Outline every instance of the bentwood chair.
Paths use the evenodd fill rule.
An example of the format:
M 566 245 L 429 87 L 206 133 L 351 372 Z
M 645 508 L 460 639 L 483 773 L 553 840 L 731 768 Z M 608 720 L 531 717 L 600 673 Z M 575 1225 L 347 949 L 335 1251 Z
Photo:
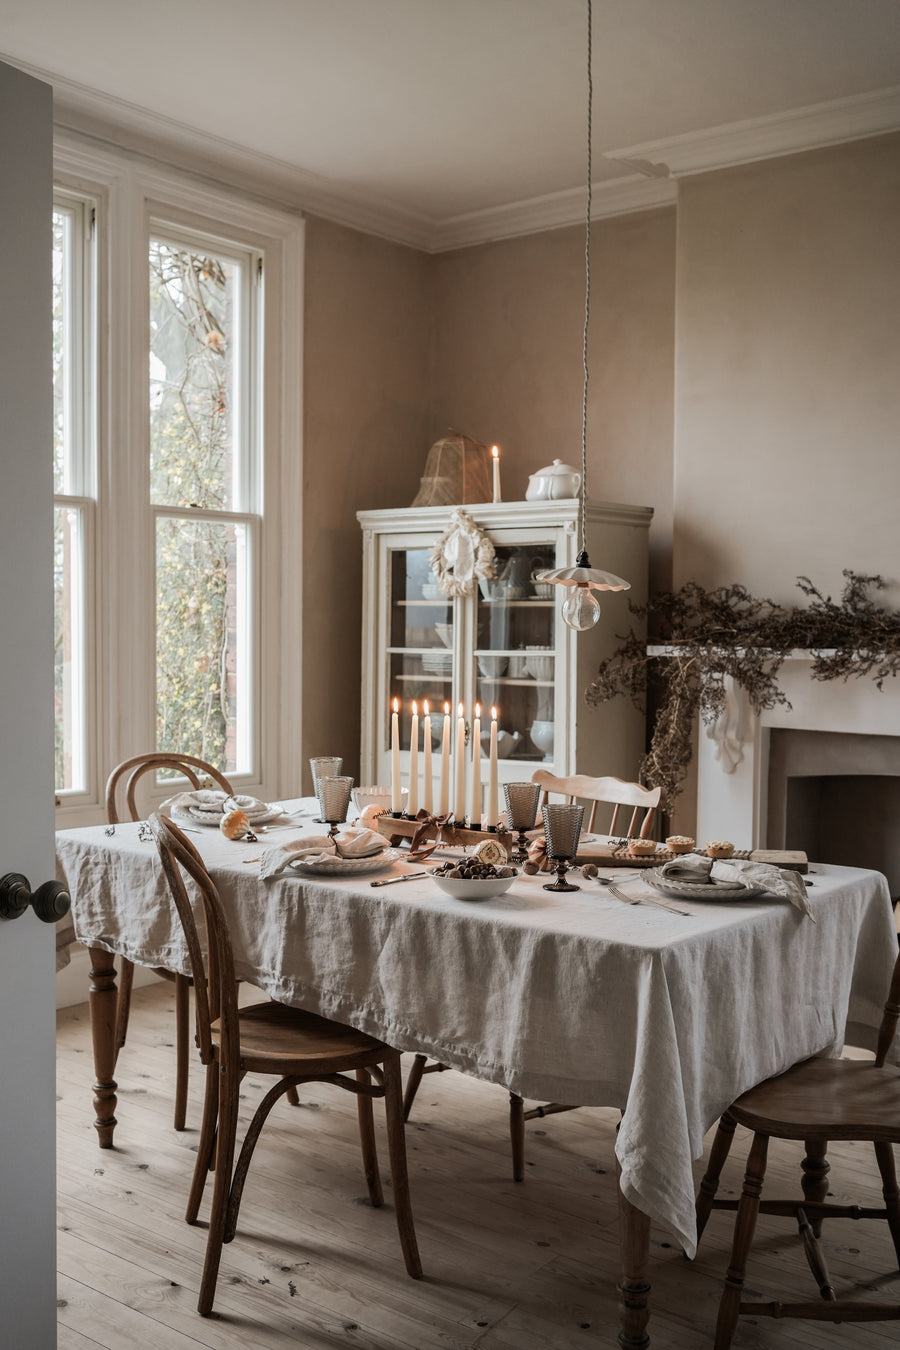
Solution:
M 546 805 L 551 793 L 562 795 L 569 804 L 581 800 L 591 804 L 585 832 L 595 831 L 599 807 L 606 805 L 613 807 L 606 833 L 611 837 L 650 837 L 656 813 L 661 807 L 663 796 L 661 788 L 651 789 L 613 777 L 592 778 L 584 775 L 558 777 L 545 770 L 536 770 L 530 780 L 542 788 L 541 806 Z M 576 1105 L 551 1103 L 526 1109 L 522 1097 L 510 1092 L 509 1125 L 514 1180 L 523 1181 L 525 1172 L 525 1121 L 576 1109 Z M 404 1104 L 407 1119 L 424 1073 L 442 1072 L 448 1067 L 438 1062 L 428 1063 L 425 1054 L 416 1054 L 407 1079 Z
M 137 786 L 145 775 L 152 774 L 154 779 L 159 771 L 174 772 L 187 779 L 193 790 L 212 783 L 231 796 L 233 789 L 227 778 L 216 768 L 202 759 L 186 754 L 156 752 L 134 756 L 119 764 L 111 773 L 106 784 L 106 807 L 108 823 L 115 826 L 122 818 L 136 821 L 143 818 L 137 803 Z M 190 1049 L 189 978 L 160 969 L 154 973 L 174 982 L 175 1004 L 176 1086 L 174 1112 L 174 1128 L 182 1131 L 185 1127 Z M 134 964 L 123 957 L 120 966 L 115 1039 L 116 1054 L 124 1046 L 129 1022 Z
M 728 1350 L 740 1316 L 794 1318 L 839 1322 L 891 1320 L 900 1318 L 900 1304 L 837 1297 L 820 1240 L 824 1220 L 833 1218 L 886 1219 L 897 1262 L 900 1266 L 900 1198 L 892 1146 L 900 1144 L 900 1068 L 885 1064 L 900 1020 L 900 955 L 897 956 L 879 1032 L 875 1060 L 812 1058 L 745 1092 L 721 1119 L 697 1202 L 698 1234 L 702 1233 L 712 1208 L 737 1210 L 732 1251 L 718 1317 L 714 1350 Z M 819 1288 L 820 1299 L 790 1304 L 742 1300 L 747 1260 L 759 1213 L 795 1218 L 808 1265 Z M 881 1178 L 884 1209 L 828 1202 L 827 1149 L 830 1140 L 871 1142 Z M 769 1138 L 802 1141 L 804 1149 L 802 1195 L 788 1200 L 761 1199 Z M 754 1132 L 740 1201 L 716 1200 L 719 1179 L 737 1123 Z
M 376 1154 L 372 1100 L 384 1097 L 395 1212 L 406 1269 L 413 1279 L 422 1275 L 410 1201 L 403 1118 L 400 1054 L 395 1049 L 357 1030 L 306 1011 L 269 1001 L 239 1008 L 230 935 L 218 891 L 191 842 L 172 822 L 155 813 L 150 820 L 170 892 L 185 936 L 193 980 L 198 1046 L 206 1072 L 206 1090 L 200 1139 L 186 1214 L 187 1223 L 196 1224 L 207 1175 L 212 1170 L 214 1183 L 198 1309 L 203 1316 L 211 1313 L 223 1244 L 234 1239 L 245 1180 L 259 1134 L 274 1104 L 300 1083 L 328 1082 L 356 1095 L 364 1172 L 371 1202 L 376 1208 L 384 1202 Z M 241 1082 L 249 1072 L 273 1076 L 277 1080 L 257 1107 L 234 1163 Z M 186 877 L 195 884 L 206 939 L 205 950 L 185 884 Z

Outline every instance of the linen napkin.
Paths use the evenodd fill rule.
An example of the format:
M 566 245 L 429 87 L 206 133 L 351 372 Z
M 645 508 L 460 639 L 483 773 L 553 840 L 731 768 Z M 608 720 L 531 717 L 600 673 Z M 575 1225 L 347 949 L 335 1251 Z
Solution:
M 251 796 L 237 794 L 230 796 L 222 790 L 210 789 L 181 792 L 166 800 L 160 807 L 161 814 L 187 816 L 201 823 L 217 825 L 227 810 L 242 810 L 251 824 L 270 814 L 271 808 L 264 802 Z
M 309 863 L 335 857 L 354 858 L 375 857 L 388 847 L 388 840 L 376 831 L 355 827 L 348 827 L 338 833 L 336 840 L 328 835 L 308 836 L 281 844 L 265 850 L 261 857 L 260 876 L 264 879 L 281 873 L 298 861 Z
M 699 883 L 719 881 L 742 885 L 748 888 L 760 887 L 770 894 L 786 899 L 815 922 L 809 906 L 804 881 L 798 873 L 769 864 L 742 859 L 712 859 L 696 854 L 688 854 L 667 862 L 658 870 L 664 879 Z

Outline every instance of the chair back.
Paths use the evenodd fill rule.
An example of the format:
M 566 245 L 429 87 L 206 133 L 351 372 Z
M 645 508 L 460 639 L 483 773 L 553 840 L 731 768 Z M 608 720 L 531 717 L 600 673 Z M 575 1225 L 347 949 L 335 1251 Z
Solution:
M 880 1024 L 876 1048 L 876 1057 L 875 1062 L 878 1067 L 883 1067 L 896 1035 L 900 1013 L 900 951 L 895 961 L 887 999 Z
M 230 796 L 234 790 L 227 777 L 212 765 L 197 757 L 185 754 L 162 752 L 153 752 L 132 757 L 121 763 L 111 772 L 106 785 L 106 802 L 108 823 L 118 823 L 121 818 L 120 811 L 123 805 L 128 811 L 128 818 L 134 821 L 143 818 L 136 804 L 136 786 L 144 775 L 161 769 L 174 771 L 186 777 L 194 790 L 200 789 L 203 779 L 210 779 Z
M 607 832 L 610 836 L 649 838 L 652 830 L 656 810 L 661 808 L 663 797 L 662 788 L 651 789 L 610 776 L 594 778 L 583 775 L 558 777 L 545 770 L 535 770 L 531 781 L 543 789 L 541 804 L 546 806 L 550 793 L 562 794 L 570 804 L 582 800 L 591 804 L 590 815 L 584 830 L 594 831 L 598 805 L 603 803 L 612 805 L 613 809 Z M 623 823 L 628 808 L 632 808 L 627 829 Z
M 220 1056 L 223 1067 L 230 1073 L 237 1073 L 240 1055 L 237 1015 L 237 986 L 231 940 L 220 896 L 197 850 L 176 825 L 158 813 L 153 813 L 149 820 L 173 902 L 179 917 L 187 946 L 194 988 L 198 1043 L 202 1062 L 208 1065 L 212 1059 L 211 1023 L 219 1018 L 221 1027 Z M 186 876 L 193 884 L 201 903 L 193 906 L 186 883 Z M 205 933 L 198 926 L 198 913 Z

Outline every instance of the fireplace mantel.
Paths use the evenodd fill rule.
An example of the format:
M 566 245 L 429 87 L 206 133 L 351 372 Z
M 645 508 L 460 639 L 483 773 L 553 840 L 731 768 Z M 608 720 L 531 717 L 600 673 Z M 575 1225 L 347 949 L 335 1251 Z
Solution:
M 779 673 L 779 684 L 791 706 L 778 705 L 755 716 L 744 691 L 726 677 L 726 706 L 721 716 L 711 726 L 701 725 L 698 748 L 697 838 L 729 838 L 741 847 L 764 847 L 767 806 L 767 775 L 770 731 L 775 728 L 900 737 L 900 680 L 888 679 L 880 691 L 872 678 L 826 681 L 813 679 L 809 671 L 816 652 L 797 650 L 786 659 Z M 664 655 L 673 650 L 657 646 L 650 654 Z

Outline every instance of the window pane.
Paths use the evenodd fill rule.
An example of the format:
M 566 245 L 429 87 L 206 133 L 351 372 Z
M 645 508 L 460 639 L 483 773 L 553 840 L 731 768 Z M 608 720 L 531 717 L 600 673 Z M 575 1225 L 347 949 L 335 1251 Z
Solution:
M 72 432 L 70 411 L 71 367 L 73 357 L 71 335 L 72 272 L 71 267 L 73 221 L 71 213 L 57 209 L 53 211 L 52 230 L 52 342 L 53 364 L 53 443 L 54 493 L 72 491 L 70 484 L 71 460 L 69 441 Z
M 235 341 L 241 268 L 232 261 L 158 240 L 150 240 L 150 276 L 151 499 L 155 504 L 229 510 L 236 505 L 237 454 L 235 402 L 238 390 Z
M 250 769 L 250 696 L 248 566 L 249 528 L 244 524 L 162 517 L 157 520 L 156 550 L 157 634 L 157 750 L 195 754 L 230 772 Z
M 84 632 L 84 523 L 82 510 L 68 507 L 57 507 L 54 514 L 54 621 L 55 769 L 56 790 L 83 790 L 86 785 L 85 747 L 86 733 L 84 690 L 85 649 Z

